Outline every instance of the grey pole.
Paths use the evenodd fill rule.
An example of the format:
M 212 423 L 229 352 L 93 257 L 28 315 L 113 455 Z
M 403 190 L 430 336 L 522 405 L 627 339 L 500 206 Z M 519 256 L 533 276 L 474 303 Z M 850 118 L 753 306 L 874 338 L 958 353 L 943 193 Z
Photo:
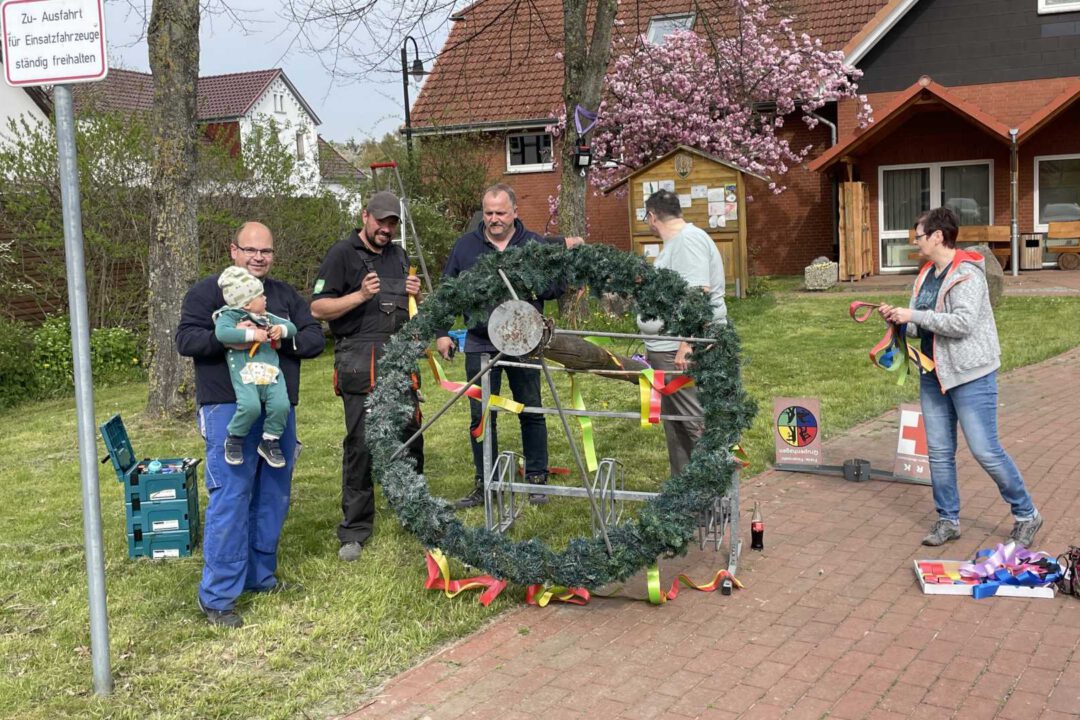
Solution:
M 55 116 L 60 184 L 62 203 L 67 282 L 72 342 L 85 549 L 88 581 L 93 684 L 95 693 L 103 696 L 111 694 L 113 687 L 110 665 L 110 653 L 104 570 L 104 560 L 94 414 L 85 269 L 78 170 L 76 155 L 72 94 L 69 86 L 57 85 L 54 89 Z

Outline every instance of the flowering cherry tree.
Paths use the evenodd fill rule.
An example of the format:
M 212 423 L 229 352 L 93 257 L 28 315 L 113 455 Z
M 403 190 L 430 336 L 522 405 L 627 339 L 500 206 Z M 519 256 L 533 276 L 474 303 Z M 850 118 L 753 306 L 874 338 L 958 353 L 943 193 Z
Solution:
M 770 186 L 775 193 L 784 190 L 777 178 L 805 159 L 812 146 L 794 147 L 782 129 L 785 123 L 798 118 L 812 129 L 819 121 L 813 113 L 829 102 L 850 98 L 858 103 L 858 121 L 862 126 L 871 121 L 871 107 L 856 88 L 861 72 L 845 65 L 842 52 L 823 50 L 820 40 L 794 30 L 792 18 L 777 17 L 768 0 L 730 0 L 735 15 L 716 32 L 705 36 L 683 30 L 672 34 L 660 45 L 649 44 L 639 37 L 618 44 L 613 69 L 609 72 L 599 119 L 591 143 L 596 160 L 615 159 L 616 163 L 597 162 L 590 174 L 593 186 L 603 187 L 626 174 L 626 167 L 640 167 L 682 143 L 724 159 L 743 168 L 774 179 Z

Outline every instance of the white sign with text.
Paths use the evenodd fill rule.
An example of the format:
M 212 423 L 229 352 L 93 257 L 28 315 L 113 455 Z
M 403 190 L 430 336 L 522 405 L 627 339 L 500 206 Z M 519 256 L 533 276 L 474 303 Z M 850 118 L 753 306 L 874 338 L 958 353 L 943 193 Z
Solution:
M 10 85 L 21 86 L 66 84 L 102 80 L 108 72 L 104 31 L 103 0 L 0 0 L 0 30 L 2 34 L 5 81 Z

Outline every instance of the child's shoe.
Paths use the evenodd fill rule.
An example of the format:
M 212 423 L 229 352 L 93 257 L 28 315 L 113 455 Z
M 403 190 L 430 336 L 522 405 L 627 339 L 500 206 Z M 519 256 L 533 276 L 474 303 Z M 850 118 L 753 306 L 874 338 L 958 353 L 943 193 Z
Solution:
M 263 439 L 258 446 L 258 453 L 270 467 L 277 468 L 285 467 L 286 463 L 286 459 L 281 451 L 278 439 Z
M 226 463 L 230 465 L 242 465 L 244 461 L 243 449 L 244 441 L 243 437 L 228 435 L 224 444 L 224 453 Z

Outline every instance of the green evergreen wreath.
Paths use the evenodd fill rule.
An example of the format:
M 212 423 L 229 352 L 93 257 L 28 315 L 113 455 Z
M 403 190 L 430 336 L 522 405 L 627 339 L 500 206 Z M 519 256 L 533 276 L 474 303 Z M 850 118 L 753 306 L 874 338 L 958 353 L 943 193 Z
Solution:
M 683 554 L 693 536 L 701 512 L 728 487 L 738 464 L 729 451 L 750 424 L 757 407 L 741 386 L 738 337 L 731 325 L 715 325 L 707 295 L 690 289 L 676 272 L 653 268 L 638 257 L 604 245 L 584 245 L 571 250 L 552 244 L 531 243 L 519 250 L 485 255 L 470 272 L 445 281 L 422 305 L 419 313 L 391 339 L 380 362 L 381 375 L 371 401 L 366 436 L 374 457 L 373 474 L 403 525 L 426 545 L 499 578 L 525 585 L 540 583 L 592 588 L 629 577 L 664 555 Z M 613 293 L 635 300 L 636 312 L 646 319 L 665 319 L 667 332 L 677 336 L 717 337 L 717 343 L 696 349 L 692 371 L 704 409 L 705 431 L 684 471 L 662 483 L 660 495 L 645 504 L 636 518 L 608 528 L 612 554 L 600 538 L 576 538 L 560 553 L 536 539 L 516 541 L 503 534 L 462 524 L 447 500 L 430 495 L 427 479 L 417 473 L 408 454 L 390 459 L 401 444 L 402 429 L 413 411 L 409 398 L 410 375 L 419 356 L 441 328 L 450 328 L 459 313 L 481 318 L 511 295 L 495 270 L 502 268 L 520 297 L 531 297 L 556 283 L 577 286 L 588 285 L 594 294 Z

